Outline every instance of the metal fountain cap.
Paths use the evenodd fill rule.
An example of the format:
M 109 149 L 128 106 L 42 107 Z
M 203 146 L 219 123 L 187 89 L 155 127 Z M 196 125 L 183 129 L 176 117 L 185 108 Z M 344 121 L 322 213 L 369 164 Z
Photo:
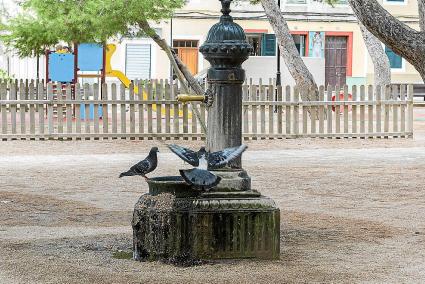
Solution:
M 229 15 L 231 11 L 230 6 L 232 0 L 218 0 L 222 2 L 222 7 L 221 11 L 223 15 L 220 18 L 220 22 L 216 24 L 210 29 L 205 42 L 200 48 L 200 52 L 204 55 L 205 59 L 209 61 L 214 68 L 220 68 L 239 67 L 246 60 L 247 60 L 253 48 L 247 41 L 245 33 L 242 27 L 233 22 L 233 18 Z

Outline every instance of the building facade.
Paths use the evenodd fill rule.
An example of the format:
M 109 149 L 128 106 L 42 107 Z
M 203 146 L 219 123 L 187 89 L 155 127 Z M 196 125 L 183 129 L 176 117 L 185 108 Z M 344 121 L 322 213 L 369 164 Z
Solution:
M 287 21 L 297 47 L 304 61 L 319 84 L 373 84 L 373 64 L 365 45 L 356 18 L 347 2 L 342 0 L 333 7 L 327 4 L 311 0 L 281 0 L 282 12 Z M 220 15 L 220 2 L 216 0 L 190 0 L 184 8 L 175 12 L 173 18 L 159 23 L 152 23 L 159 34 L 170 43 L 181 58 L 195 75 L 209 67 L 199 51 L 211 26 L 217 22 Z M 259 78 L 266 80 L 276 77 L 276 38 L 261 5 L 252 5 L 245 1 L 240 1 L 232 7 L 234 20 L 243 27 L 254 50 L 250 58 L 244 65 L 248 76 L 257 82 Z M 117 43 L 117 50 L 112 59 L 112 68 L 123 71 L 130 79 L 166 79 L 171 77 L 170 64 L 165 54 L 150 38 L 140 38 L 138 39 L 124 39 Z M 417 0 L 382 0 L 382 5 L 391 13 L 406 24 L 419 30 Z M 421 78 L 413 66 L 384 46 L 391 63 L 393 83 L 423 83 Z M 3 57 L 2 68 L 18 78 L 32 76 L 36 73 L 30 70 L 34 60 L 28 59 L 27 65 L 10 54 L 6 61 Z M 295 84 L 282 59 L 282 84 Z

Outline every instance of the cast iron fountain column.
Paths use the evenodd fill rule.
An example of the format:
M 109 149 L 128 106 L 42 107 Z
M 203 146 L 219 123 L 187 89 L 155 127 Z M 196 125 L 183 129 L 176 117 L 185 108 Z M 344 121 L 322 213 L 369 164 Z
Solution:
M 149 193 L 142 195 L 135 206 L 132 225 L 133 226 L 134 256 L 135 260 L 160 260 L 184 262 L 201 259 L 251 258 L 278 259 L 280 252 L 280 211 L 273 200 L 264 196 L 258 191 L 251 189 L 251 179 L 242 168 L 241 160 L 232 163 L 231 168 L 214 172 L 222 178 L 219 185 L 208 192 L 200 191 L 192 188 L 179 177 L 159 177 L 148 180 Z M 212 105 L 208 111 L 208 134 L 207 143 L 210 151 L 215 151 L 230 147 L 240 146 L 242 142 L 242 85 L 245 79 L 245 72 L 240 66 L 248 58 L 252 48 L 247 42 L 243 29 L 235 23 L 230 15 L 230 0 L 221 0 L 223 8 L 220 22 L 214 25 L 209 32 L 205 44 L 199 49 L 212 65 L 208 72 L 208 80 L 213 98 Z
M 238 146 L 242 144 L 242 85 L 245 80 L 245 72 L 240 65 L 248 58 L 252 48 L 248 43 L 243 29 L 237 24 L 233 22 L 233 18 L 229 15 L 231 11 L 230 6 L 231 0 L 220 0 L 223 6 L 220 21 L 211 28 L 204 44 L 200 47 L 200 51 L 211 64 L 211 68 L 208 71 L 208 82 L 214 97 L 214 101 L 208 112 L 208 128 L 207 145 L 210 151 L 217 151 L 226 148 Z M 241 164 L 240 160 L 235 163 L 232 166 L 241 168 Z

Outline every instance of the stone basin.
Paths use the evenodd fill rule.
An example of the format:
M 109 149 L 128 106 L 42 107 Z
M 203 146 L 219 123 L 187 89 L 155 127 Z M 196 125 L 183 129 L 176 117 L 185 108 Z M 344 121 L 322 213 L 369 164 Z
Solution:
M 149 188 L 149 194 L 153 196 L 157 196 L 157 195 L 165 193 L 169 193 L 173 195 L 178 198 L 193 197 L 197 197 L 202 193 L 199 191 L 194 189 L 185 182 L 181 176 L 165 176 L 163 177 L 158 177 L 152 178 L 147 181 Z

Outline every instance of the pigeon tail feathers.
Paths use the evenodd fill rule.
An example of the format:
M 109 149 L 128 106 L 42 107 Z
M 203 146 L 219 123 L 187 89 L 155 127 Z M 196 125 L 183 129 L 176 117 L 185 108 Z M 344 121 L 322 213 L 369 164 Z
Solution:
M 119 175 L 119 179 L 120 178 L 127 176 L 133 176 L 136 174 L 130 171 L 126 171 L 128 172 L 124 172 Z
M 180 173 L 186 183 L 190 185 L 196 189 L 205 190 L 209 191 L 208 190 L 217 186 L 221 181 L 221 177 L 219 177 L 206 170 L 199 169 L 195 168 L 196 169 L 184 170 L 180 170 Z

